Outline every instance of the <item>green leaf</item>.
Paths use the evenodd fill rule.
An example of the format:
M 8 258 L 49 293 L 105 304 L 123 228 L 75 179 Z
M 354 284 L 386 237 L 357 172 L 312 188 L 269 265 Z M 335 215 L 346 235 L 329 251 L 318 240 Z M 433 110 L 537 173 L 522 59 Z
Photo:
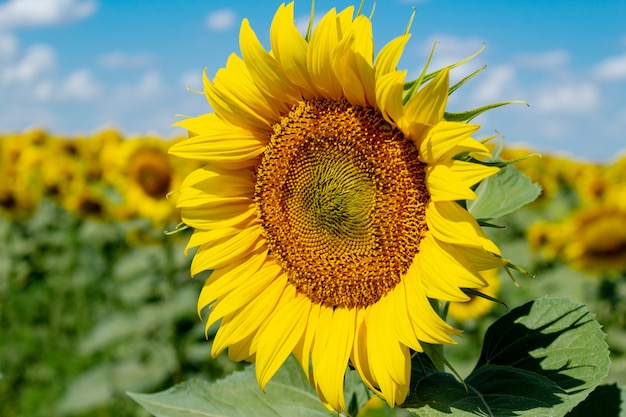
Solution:
M 541 194 L 541 187 L 533 182 L 527 177 L 513 166 L 509 165 L 500 169 L 498 173 L 482 181 L 475 190 L 477 197 L 475 200 L 468 200 L 467 205 L 468 211 L 477 219 L 481 221 L 486 221 L 496 219 L 513 212 L 525 205 L 535 200 Z
M 267 385 L 263 394 L 256 379 L 254 366 L 250 366 L 223 379 L 212 383 L 199 380 L 190 380 L 177 385 L 165 391 L 153 394 L 127 393 L 137 402 L 156 417 L 206 417 L 210 416 L 231 417 L 245 417 L 249 416 L 262 417 L 300 416 L 323 417 L 336 416 L 336 414 L 326 409 L 309 383 L 298 362 L 291 356 Z
M 599 324 L 582 304 L 575 303 L 569 299 L 543 299 L 530 302 L 513 310 L 498 320 L 487 330 L 480 359 L 471 374 L 461 383 L 450 374 L 437 371 L 425 354 L 416 355 L 413 361 L 412 372 L 411 392 L 404 405 L 413 413 L 427 417 L 456 416 L 534 416 L 564 416 L 593 390 L 609 372 L 609 350 Z
M 626 415 L 626 409 L 620 413 L 621 405 L 623 403 L 622 399 L 626 394 L 626 388 L 617 386 L 615 383 L 610 385 L 601 385 L 591 392 L 588 397 L 567 414 L 566 417 L 586 417 L 594 415 L 605 417 L 621 417 Z

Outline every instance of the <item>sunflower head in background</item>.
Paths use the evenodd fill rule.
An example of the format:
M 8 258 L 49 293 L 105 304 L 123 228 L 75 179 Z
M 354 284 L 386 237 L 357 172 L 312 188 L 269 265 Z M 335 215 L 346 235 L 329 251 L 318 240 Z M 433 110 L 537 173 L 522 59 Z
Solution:
M 242 22 L 240 34 L 241 57 L 233 53 L 211 81 L 204 75 L 204 92 L 213 112 L 176 123 L 189 131 L 190 138 L 171 146 L 170 154 L 205 162 L 204 166 L 187 176 L 176 196 L 184 224 L 195 229 L 186 249 L 196 248 L 190 272 L 212 271 L 198 299 L 198 312 L 210 306 L 206 329 L 219 322 L 211 353 L 217 355 L 227 348 L 231 359 L 254 361 L 259 384 L 263 388 L 291 353 L 295 355 L 321 399 L 331 410 L 345 410 L 344 375 L 350 363 L 370 389 L 391 405 L 402 404 L 409 390 L 411 353 L 424 351 L 422 344 L 452 344 L 458 331 L 446 323 L 432 306 L 431 299 L 460 302 L 471 299 L 460 288 L 483 288 L 488 284 L 479 272 L 506 265 L 498 248 L 484 233 L 462 202 L 477 198 L 472 187 L 500 170 L 481 161 L 492 156 L 483 144 L 471 137 L 480 126 L 444 117 L 448 95 L 460 85 L 449 86 L 449 67 L 406 81 L 407 72 L 396 67 L 410 35 L 406 33 L 385 44 L 375 58 L 371 20 L 351 7 L 326 13 L 311 35 L 301 36 L 294 23 L 294 4 L 280 5 L 271 24 L 269 52 L 263 47 L 246 19 Z

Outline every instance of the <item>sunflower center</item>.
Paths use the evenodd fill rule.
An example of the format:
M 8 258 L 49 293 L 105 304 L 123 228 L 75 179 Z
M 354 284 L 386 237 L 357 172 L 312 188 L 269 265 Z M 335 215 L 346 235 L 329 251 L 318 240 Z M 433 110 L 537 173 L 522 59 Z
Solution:
M 425 183 L 424 165 L 419 162 L 416 145 L 397 129 L 391 127 L 374 108 L 352 106 L 346 101 L 315 100 L 298 102 L 275 127 L 257 172 L 255 199 L 270 251 L 286 272 L 290 283 L 313 302 L 333 307 L 365 307 L 376 302 L 397 285 L 407 271 L 419 249 L 419 243 L 427 230 L 425 212 L 429 196 Z

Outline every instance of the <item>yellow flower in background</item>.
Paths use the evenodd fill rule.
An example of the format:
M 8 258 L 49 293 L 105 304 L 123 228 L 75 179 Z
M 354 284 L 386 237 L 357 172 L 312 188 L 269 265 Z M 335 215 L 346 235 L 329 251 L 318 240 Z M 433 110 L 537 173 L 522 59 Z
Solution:
M 569 230 L 569 239 L 564 249 L 564 259 L 575 267 L 591 273 L 602 274 L 622 273 L 626 271 L 626 207 L 622 207 L 612 204 L 605 204 L 576 212 L 567 223 Z
M 113 146 L 108 150 L 111 155 L 110 171 L 105 171 L 105 176 L 109 182 L 115 185 L 120 192 L 124 206 L 119 208 L 118 213 L 127 213 L 128 218 L 138 216 L 151 219 L 155 224 L 161 227 L 174 219 L 175 210 L 173 205 L 166 197 L 168 193 L 180 186 L 182 173 L 176 170 L 167 151 L 171 143 L 161 139 L 146 137 L 121 141 L 118 146 Z
M 278 7 L 270 31 L 271 53 L 262 47 L 246 19 L 240 29 L 241 58 L 233 53 L 212 81 L 204 75 L 205 96 L 215 112 L 178 122 L 192 136 L 174 145 L 169 152 L 180 157 L 206 161 L 206 166 L 191 173 L 183 182 L 177 200 L 185 224 L 195 229 L 187 248 L 198 247 L 191 265 L 192 275 L 212 269 L 198 300 L 198 310 L 211 306 L 206 328 L 220 321 L 211 352 L 215 356 L 227 348 L 232 359 L 255 361 L 258 382 L 263 388 L 291 353 L 295 354 L 323 402 L 332 410 L 346 410 L 343 388 L 344 374 L 350 361 L 367 385 L 391 405 L 403 403 L 409 389 L 411 351 L 423 351 L 420 343 L 451 344 L 457 332 L 438 316 L 428 300 L 468 301 L 460 287 L 479 288 L 488 285 L 479 272 L 504 265 L 498 247 L 485 236 L 475 220 L 457 201 L 476 198 L 471 187 L 499 169 L 453 158 L 464 151 L 478 158 L 490 156 L 486 147 L 471 137 L 479 126 L 443 120 L 448 94 L 448 68 L 435 73 L 430 81 L 403 101 L 406 72 L 395 69 L 410 35 L 399 36 L 383 47 L 375 59 L 371 22 L 365 15 L 354 16 L 353 6 L 338 13 L 334 8 L 322 18 L 309 40 L 295 28 L 292 3 Z
M 42 163 L 46 160 L 49 138 L 44 132 L 37 130 L 18 135 L 12 135 L 4 136 L 0 142 L 0 210 L 6 215 L 12 218 L 23 218 L 33 213 L 43 193 L 41 169 Z
M 448 315 L 458 322 L 463 322 L 472 319 L 476 319 L 485 316 L 493 309 L 495 302 L 477 295 L 471 295 L 469 300 L 465 302 L 451 302 L 448 307 Z M 488 284 L 486 287 L 478 289 L 480 293 L 493 298 L 497 298 L 500 290 L 500 280 L 498 274 L 498 270 L 493 270 L 483 271 L 479 272 Z
M 538 221 L 532 224 L 526 231 L 527 240 L 530 248 L 534 251 L 540 252 L 547 261 L 552 261 L 560 257 L 567 243 L 570 238 L 569 231 L 566 226 L 559 222 Z

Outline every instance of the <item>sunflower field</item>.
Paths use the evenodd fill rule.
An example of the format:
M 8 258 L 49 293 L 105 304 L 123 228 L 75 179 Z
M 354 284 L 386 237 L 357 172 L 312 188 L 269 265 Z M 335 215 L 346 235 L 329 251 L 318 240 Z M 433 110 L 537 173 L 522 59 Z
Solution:
M 126 392 L 155 392 L 193 377 L 213 381 L 245 367 L 223 355 L 209 360 L 213 330 L 209 330 L 208 343 L 194 305 L 204 277 L 189 278 L 190 258 L 183 253 L 190 234 L 185 230 L 170 235 L 180 218 L 172 201 L 183 177 L 199 166 L 168 155 L 167 150 L 174 141 L 156 137 L 125 138 L 112 129 L 87 137 L 68 138 L 37 131 L 0 137 L 0 363 L 0 407 L 2 416 L 143 416 L 150 415 L 127 396 Z M 519 288 L 502 273 L 484 273 L 490 285 L 485 292 L 499 303 L 475 296 L 469 303 L 450 303 L 450 317 L 464 332 L 457 345 L 447 349 L 450 363 L 462 376 L 471 370 L 487 326 L 509 309 L 543 296 L 568 297 L 587 306 L 604 328 L 611 353 L 611 369 L 602 386 L 619 398 L 618 387 L 626 382 L 626 156 L 599 164 L 562 156 L 546 154 L 518 162 L 517 167 L 544 190 L 539 199 L 504 219 L 488 232 L 505 253 L 515 253 L 516 261 L 535 276 L 518 278 Z M 504 148 L 501 156 L 511 160 L 531 150 Z

